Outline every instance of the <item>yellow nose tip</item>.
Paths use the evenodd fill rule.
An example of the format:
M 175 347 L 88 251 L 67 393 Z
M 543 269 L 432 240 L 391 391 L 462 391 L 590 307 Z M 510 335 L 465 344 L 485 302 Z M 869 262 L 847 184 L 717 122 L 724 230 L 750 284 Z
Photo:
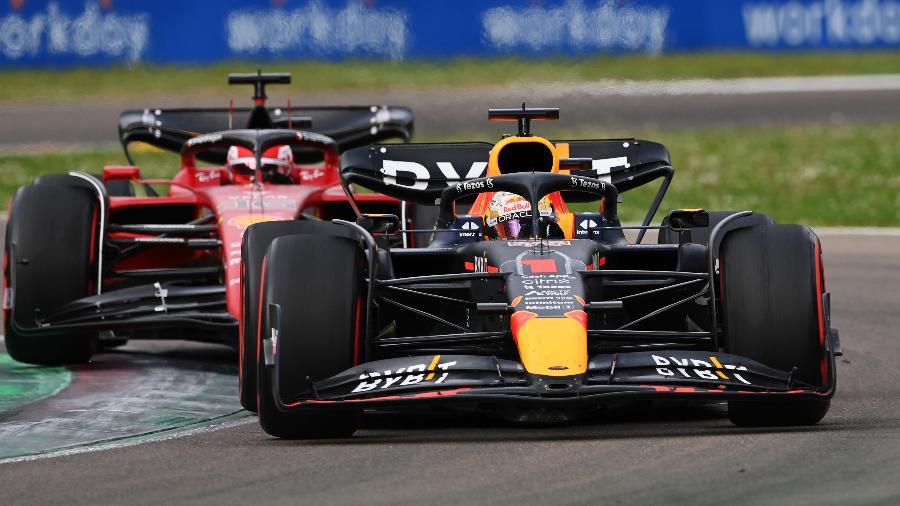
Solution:
M 552 376 L 568 376 L 585 373 L 587 369 L 587 334 L 585 326 L 578 320 L 568 317 L 532 317 L 513 330 L 522 363 L 527 371 L 533 374 Z

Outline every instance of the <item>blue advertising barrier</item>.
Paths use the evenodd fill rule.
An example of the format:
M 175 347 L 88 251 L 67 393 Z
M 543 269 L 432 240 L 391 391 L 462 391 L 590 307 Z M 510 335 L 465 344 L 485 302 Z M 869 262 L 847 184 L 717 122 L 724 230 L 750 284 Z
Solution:
M 347 58 L 403 59 L 466 56 L 495 56 L 586 55 L 604 53 L 656 53 L 722 50 L 850 50 L 900 47 L 900 0 L 386 0 L 165 0 L 143 1 L 103 0 L 6 0 L 0 8 L 0 68 L 151 63 L 202 63 L 229 59 L 274 60 L 305 58 L 339 60 Z

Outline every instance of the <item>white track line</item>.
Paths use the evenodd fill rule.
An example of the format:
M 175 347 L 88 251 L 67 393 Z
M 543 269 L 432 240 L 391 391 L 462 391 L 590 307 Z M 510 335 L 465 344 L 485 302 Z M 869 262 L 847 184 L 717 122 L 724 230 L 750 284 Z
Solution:
M 900 90 L 900 74 L 883 74 L 877 75 L 822 76 L 818 77 L 782 77 L 719 79 L 658 80 L 644 81 L 620 80 L 600 80 L 592 82 L 568 82 L 538 83 L 530 85 L 515 84 L 515 88 L 518 93 L 527 90 L 534 95 L 577 95 L 586 97 L 599 96 L 686 96 L 709 95 L 748 95 L 774 93 L 847 92 Z
M 34 461 L 115 449 L 134 447 L 148 443 L 167 441 L 245 425 L 256 422 L 256 418 L 250 415 L 238 419 L 221 422 L 216 422 L 185 430 L 176 429 L 148 436 L 131 436 L 121 440 L 115 440 L 47 452 L 38 454 L 0 459 L 0 465 L 4 464 Z

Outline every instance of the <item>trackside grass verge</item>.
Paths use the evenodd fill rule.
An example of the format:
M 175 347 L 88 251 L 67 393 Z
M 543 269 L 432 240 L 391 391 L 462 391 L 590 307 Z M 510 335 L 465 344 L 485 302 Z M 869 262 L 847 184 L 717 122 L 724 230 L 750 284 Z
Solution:
M 900 123 L 874 125 L 832 125 L 774 128 L 736 128 L 709 130 L 637 132 L 634 136 L 662 142 L 669 148 L 676 171 L 675 179 L 662 206 L 661 211 L 683 207 L 700 207 L 719 210 L 753 210 L 769 214 L 781 223 L 799 223 L 823 226 L 900 226 Z M 99 174 L 104 164 L 121 164 L 125 161 L 120 149 L 110 147 L 106 149 L 35 153 L 0 153 L 0 199 L 3 209 L 15 189 L 41 174 L 75 169 Z M 140 153 L 140 162 L 145 178 L 169 177 L 173 174 L 178 161 L 176 156 L 163 153 Z M 620 211 L 625 222 L 641 221 L 656 185 L 624 194 Z M 560 134 L 560 138 L 602 138 L 603 134 L 581 130 Z M 437 139 L 417 139 L 421 141 L 478 140 L 479 134 Z
M 900 59 L 897 52 L 783 54 L 717 53 L 651 56 L 637 55 L 570 58 L 562 56 L 543 59 L 492 59 L 460 58 L 447 60 L 386 62 L 359 60 L 341 62 L 289 61 L 261 64 L 238 61 L 199 66 L 178 66 L 142 65 L 101 69 L 35 70 L 26 69 L 0 72 L 0 101 L 37 100 L 73 100 L 89 98 L 111 99 L 166 95 L 190 96 L 219 95 L 224 93 L 225 75 L 229 72 L 262 70 L 291 72 L 296 80 L 295 89 L 301 92 L 331 92 L 396 89 L 454 88 L 527 82 L 592 81 L 603 79 L 664 79 L 842 75 L 900 73 Z

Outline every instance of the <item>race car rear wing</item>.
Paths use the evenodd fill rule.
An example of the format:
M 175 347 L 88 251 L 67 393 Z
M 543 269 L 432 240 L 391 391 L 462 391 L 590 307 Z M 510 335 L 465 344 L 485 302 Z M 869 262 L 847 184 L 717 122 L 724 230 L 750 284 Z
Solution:
M 355 183 L 378 192 L 421 204 L 434 204 L 444 189 L 461 181 L 485 176 L 490 151 L 494 145 L 488 143 L 473 142 L 465 143 L 384 145 L 348 149 L 341 157 L 341 175 L 346 184 Z M 571 173 L 601 179 L 612 183 L 622 192 L 641 186 L 661 177 L 671 178 L 672 172 L 668 150 L 661 144 L 645 140 L 623 139 L 619 140 L 574 140 L 552 141 L 558 148 L 567 149 L 570 159 L 591 159 L 590 169 L 583 163 L 574 164 Z
M 472 142 L 468 143 L 452 143 L 385 145 L 355 148 L 344 152 L 341 157 L 341 178 L 347 184 L 355 183 L 372 190 L 404 200 L 429 205 L 435 204 L 444 189 L 461 181 L 482 177 L 486 174 L 489 153 L 492 147 L 489 143 Z
M 396 139 L 408 142 L 413 135 L 413 112 L 408 108 L 396 106 L 304 107 L 299 108 L 273 107 L 258 106 L 253 108 L 201 108 L 132 110 L 123 112 L 119 118 L 119 138 L 129 162 L 134 163 L 129 150 L 129 145 L 135 142 L 143 142 L 168 151 L 179 152 L 187 140 L 198 135 L 237 128 L 260 128 L 299 129 L 310 130 L 334 139 L 341 151 L 382 141 Z M 226 149 L 204 151 L 197 156 L 203 161 L 221 164 L 225 161 Z

